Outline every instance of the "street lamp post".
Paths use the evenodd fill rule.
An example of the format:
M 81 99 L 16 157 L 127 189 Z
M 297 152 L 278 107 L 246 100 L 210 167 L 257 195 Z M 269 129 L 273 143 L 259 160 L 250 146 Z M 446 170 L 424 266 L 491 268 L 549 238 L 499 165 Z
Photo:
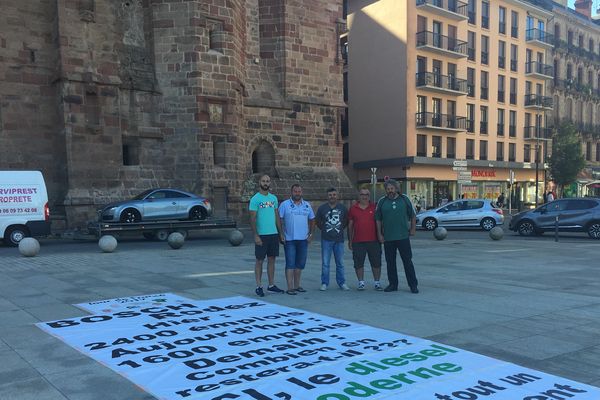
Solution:
M 536 123 L 536 134 L 535 157 L 535 207 L 537 208 L 538 204 L 539 176 L 539 155 L 540 133 L 540 120 L 539 114 L 535 116 L 537 120 Z

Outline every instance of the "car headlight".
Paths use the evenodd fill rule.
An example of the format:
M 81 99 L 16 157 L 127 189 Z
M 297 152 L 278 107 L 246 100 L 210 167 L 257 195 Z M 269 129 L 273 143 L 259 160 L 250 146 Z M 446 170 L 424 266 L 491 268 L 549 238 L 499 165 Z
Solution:
M 115 211 L 117 207 L 111 207 L 106 209 L 105 209 L 100 212 L 103 214 L 114 214 Z

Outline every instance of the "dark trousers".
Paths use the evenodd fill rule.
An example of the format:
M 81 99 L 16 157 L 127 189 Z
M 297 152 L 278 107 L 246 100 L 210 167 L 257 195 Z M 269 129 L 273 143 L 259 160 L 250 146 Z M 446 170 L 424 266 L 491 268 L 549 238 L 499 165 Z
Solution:
M 385 241 L 384 244 L 385 257 L 387 266 L 387 273 L 390 286 L 398 288 L 398 276 L 396 262 L 396 250 L 400 253 L 404 268 L 407 282 L 410 288 L 417 288 L 418 284 L 414 267 L 412 260 L 412 253 L 410 239 L 408 238 L 403 240 L 391 241 Z

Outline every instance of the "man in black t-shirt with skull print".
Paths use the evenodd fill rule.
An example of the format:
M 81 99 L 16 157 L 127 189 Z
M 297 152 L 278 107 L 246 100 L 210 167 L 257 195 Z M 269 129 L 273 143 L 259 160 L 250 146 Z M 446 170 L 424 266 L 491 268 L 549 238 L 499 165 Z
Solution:
M 328 197 L 328 202 L 320 206 L 317 211 L 316 218 L 317 225 L 321 231 L 321 246 L 322 264 L 321 285 L 320 290 L 325 291 L 329 284 L 329 276 L 331 255 L 333 253 L 336 265 L 336 281 L 341 290 L 350 290 L 345 281 L 343 258 L 344 252 L 344 229 L 346 228 L 348 220 L 348 210 L 344 205 L 338 202 L 338 191 L 334 188 L 330 188 L 327 193 Z

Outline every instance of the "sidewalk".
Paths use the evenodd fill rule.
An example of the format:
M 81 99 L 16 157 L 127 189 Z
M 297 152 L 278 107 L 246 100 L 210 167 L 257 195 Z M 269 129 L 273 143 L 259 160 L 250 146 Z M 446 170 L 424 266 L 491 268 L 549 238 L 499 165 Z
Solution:
M 421 294 L 410 294 L 400 271 L 400 292 L 387 293 L 372 291 L 371 272 L 367 267 L 368 290 L 357 292 L 350 252 L 345 255 L 347 282 L 354 290 L 345 292 L 334 287 L 320 293 L 320 250 L 318 242 L 311 244 L 302 284 L 309 292 L 295 296 L 268 294 L 263 300 L 362 323 L 436 341 L 600 387 L 600 283 L 597 259 L 598 243 L 580 237 L 557 243 L 546 239 L 535 240 L 506 235 L 503 241 L 492 241 L 485 232 L 453 232 L 445 241 L 435 241 L 429 232 L 419 231 L 413 241 L 414 258 Z M 164 292 L 169 292 L 196 299 L 208 299 L 241 295 L 254 298 L 253 247 L 248 235 L 240 247 L 230 247 L 223 232 L 213 232 L 187 242 L 181 250 L 172 250 L 164 243 L 130 240 L 121 242 L 115 253 L 101 254 L 95 242 L 43 241 L 40 256 L 33 258 L 22 258 L 14 248 L 0 247 L 0 398 L 14 400 L 79 399 L 152 399 L 128 381 L 41 331 L 33 323 L 79 316 L 85 314 L 72 304 L 110 298 Z M 284 288 L 282 256 L 277 262 L 276 283 Z

